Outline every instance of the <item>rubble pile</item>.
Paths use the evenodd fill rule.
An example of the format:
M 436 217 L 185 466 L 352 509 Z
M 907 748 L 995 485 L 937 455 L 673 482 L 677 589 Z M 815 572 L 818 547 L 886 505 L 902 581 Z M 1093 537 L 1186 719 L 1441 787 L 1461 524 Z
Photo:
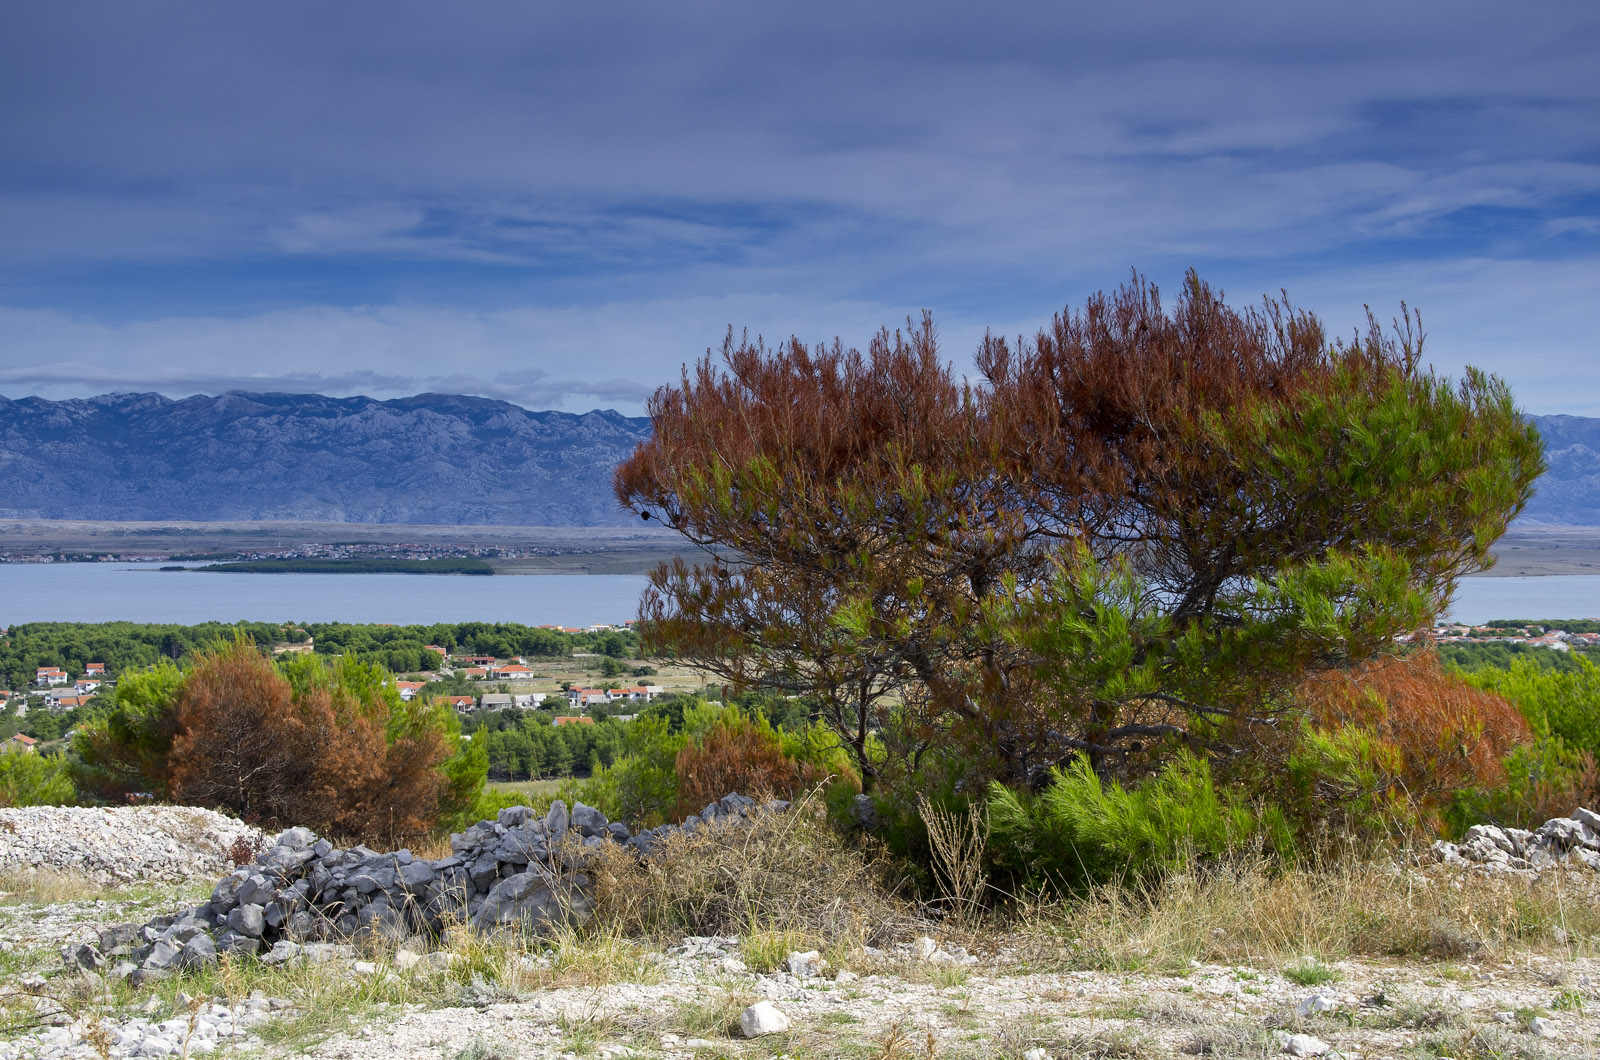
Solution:
M 1468 829 L 1459 844 L 1440 841 L 1433 843 L 1432 852 L 1439 861 L 1449 866 L 1532 875 L 1563 864 L 1584 866 L 1600 871 L 1600 813 L 1581 807 L 1565 818 L 1552 818 L 1533 831 L 1478 824 Z
M 451 837 L 452 856 L 432 861 L 416 858 L 407 849 L 382 854 L 362 846 L 341 850 L 304 828 L 286 829 L 257 861 L 228 873 L 216 886 L 207 902 L 176 915 L 158 917 L 143 925 L 120 925 L 102 930 L 97 939 L 62 953 L 69 966 L 102 971 L 134 981 L 214 964 L 220 953 L 254 955 L 271 964 L 302 956 L 316 960 L 331 944 L 368 932 L 399 938 L 415 934 L 437 936 L 448 923 L 464 923 L 483 933 L 511 929 L 540 934 L 559 924 L 583 922 L 592 912 L 592 882 L 582 869 L 599 848 L 613 843 L 647 858 L 673 833 L 745 820 L 758 806 L 754 799 L 731 793 L 684 822 L 634 834 L 593 807 L 556 801 L 541 819 L 525 807 L 512 807 Z M 764 803 L 764 808 L 782 812 L 788 803 Z

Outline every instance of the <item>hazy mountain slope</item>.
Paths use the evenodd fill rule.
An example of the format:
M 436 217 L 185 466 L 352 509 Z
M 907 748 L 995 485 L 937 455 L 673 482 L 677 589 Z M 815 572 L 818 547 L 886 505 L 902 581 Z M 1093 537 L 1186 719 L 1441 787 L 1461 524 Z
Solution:
M 650 434 L 648 420 L 600 410 L 581 415 L 532 411 L 496 400 L 433 394 L 389 401 L 309 395 L 229 393 L 174 401 L 155 394 L 113 394 L 84 400 L 0 399 L 0 518 L 257 520 L 266 519 L 427 524 L 589 526 L 626 525 L 632 518 L 619 510 L 610 492 L 611 470 Z M 1600 419 L 1569 416 L 1533 417 L 1546 441 L 1551 470 L 1541 481 L 1523 522 L 1600 526 Z
M 581 415 L 533 411 L 495 400 L 432 394 L 390 401 L 310 395 L 229 393 L 174 401 L 155 394 L 113 394 L 84 400 L 0 399 L 0 516 L 24 518 L 255 520 L 270 519 L 434 524 L 617 525 L 632 517 L 620 511 L 610 491 L 611 470 L 649 433 L 648 420 L 600 410 Z
M 1525 513 L 1524 520 L 1556 524 L 1581 525 L 1600 525 L 1600 419 L 1565 415 L 1532 416 L 1545 442 L 1549 470 L 1537 483 L 1537 493 Z

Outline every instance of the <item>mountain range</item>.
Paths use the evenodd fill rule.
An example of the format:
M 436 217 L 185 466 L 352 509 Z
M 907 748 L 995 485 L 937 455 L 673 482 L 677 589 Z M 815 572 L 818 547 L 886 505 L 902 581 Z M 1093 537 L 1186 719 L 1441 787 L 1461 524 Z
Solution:
M 0 398 L 0 517 L 37 519 L 250 521 L 257 520 L 452 525 L 619 526 L 634 522 L 611 495 L 611 472 L 650 432 L 648 419 L 599 410 L 581 414 L 530 410 L 499 400 L 431 393 L 395 400 L 238 392 L 173 400 L 157 394 L 111 394 L 85 399 Z M 1550 467 L 1521 521 L 1581 526 L 1600 525 L 1600 419 L 1555 415 L 1532 417 L 1545 439 Z
M 313 395 L 232 393 L 175 400 L 147 392 L 68 400 L 0 398 L 0 518 L 241 521 L 254 520 L 459 525 L 606 526 L 638 521 L 620 509 L 611 491 L 612 470 L 649 436 L 649 420 L 601 410 L 582 414 L 530 410 L 498 400 L 435 393 L 394 400 Z

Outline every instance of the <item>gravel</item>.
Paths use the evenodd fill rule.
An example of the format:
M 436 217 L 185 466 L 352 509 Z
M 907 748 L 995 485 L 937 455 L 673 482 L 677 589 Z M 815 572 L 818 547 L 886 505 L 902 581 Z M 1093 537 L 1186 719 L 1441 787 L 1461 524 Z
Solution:
M 0 810 L 0 874 L 50 869 L 105 885 L 148 882 L 179 883 L 215 879 L 234 868 L 233 852 L 254 854 L 271 844 L 268 835 L 231 817 L 207 809 L 165 806 L 135 806 L 131 807 L 34 807 Z

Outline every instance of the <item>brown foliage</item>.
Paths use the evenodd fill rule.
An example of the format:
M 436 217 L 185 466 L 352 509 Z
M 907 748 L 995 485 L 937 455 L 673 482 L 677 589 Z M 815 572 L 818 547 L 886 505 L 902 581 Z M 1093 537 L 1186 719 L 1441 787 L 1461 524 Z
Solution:
M 436 768 L 445 753 L 440 733 L 431 729 L 404 735 L 390 744 L 385 738 L 386 705 L 380 700 L 362 702 L 342 690 L 313 686 L 297 696 L 278 669 L 244 640 L 202 656 L 185 679 L 177 700 L 177 728 L 169 761 L 169 783 L 174 800 L 223 808 L 247 820 L 284 825 L 306 825 L 320 832 L 387 840 L 424 834 L 436 819 L 442 779 Z
M 1430 650 L 1395 659 L 1382 659 L 1348 669 L 1315 675 L 1302 682 L 1295 694 L 1318 726 L 1328 728 L 1354 724 L 1374 734 L 1382 743 L 1398 751 L 1399 772 L 1390 780 L 1415 800 L 1472 786 L 1489 790 L 1504 780 L 1503 760 L 1512 749 L 1531 740 L 1532 732 L 1520 710 L 1505 698 L 1475 688 L 1442 670 L 1437 656 Z
M 649 401 L 654 435 L 616 472 L 615 489 L 623 505 L 674 528 L 708 553 L 708 563 L 658 568 L 640 609 L 651 644 L 693 660 L 731 683 L 815 696 L 869 784 L 879 765 L 866 751 L 875 730 L 908 760 L 952 739 L 968 739 L 1008 782 L 1040 782 L 1051 766 L 1085 752 L 1101 767 L 1158 738 L 1222 732 L 1221 718 L 1250 724 L 1307 669 L 1347 665 L 1418 625 L 1462 571 L 1480 565 L 1542 468 L 1538 440 L 1498 385 L 1478 375 L 1455 391 L 1425 372 L 1411 321 L 1392 339 L 1375 325 L 1351 342 L 1331 343 L 1317 319 L 1282 302 L 1236 310 L 1192 274 L 1171 307 L 1144 278 L 1058 316 L 1029 343 L 987 338 L 976 358 L 981 381 L 968 386 L 941 356 L 931 318 L 876 336 L 866 350 L 727 340 Z M 1040 599 L 1044 625 L 1094 607 L 1048 597 L 1060 556 L 1071 549 L 1079 566 L 1124 570 L 1137 582 L 1138 630 L 1128 663 L 1160 662 L 1157 694 L 1104 680 L 1079 683 L 1071 697 L 1041 675 L 1052 659 L 996 614 L 1011 599 Z M 1315 584 L 1337 602 L 1335 622 L 1301 623 L 1292 592 L 1264 607 L 1249 599 L 1249 586 L 1334 568 L 1350 572 Z M 1176 717 L 1156 727 L 1129 716 L 1130 707 L 1161 701 Z M 1206 659 L 1173 646 L 1194 632 L 1213 648 Z M 886 724 L 893 703 L 905 703 L 903 727 Z
M 679 753 L 676 760 L 678 783 L 678 818 L 698 812 L 710 803 L 733 791 L 758 798 L 770 796 L 790 798 L 822 781 L 822 772 L 812 764 L 798 762 L 785 756 L 775 735 L 743 720 L 737 726 L 719 722 L 709 730 L 701 741 L 687 745 Z

